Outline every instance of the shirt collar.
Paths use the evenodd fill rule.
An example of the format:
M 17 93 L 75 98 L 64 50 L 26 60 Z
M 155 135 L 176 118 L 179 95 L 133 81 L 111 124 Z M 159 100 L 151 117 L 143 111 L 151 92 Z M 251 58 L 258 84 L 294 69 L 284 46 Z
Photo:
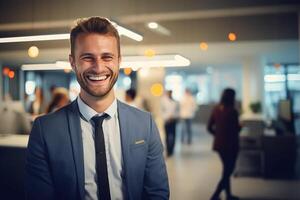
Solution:
M 99 113 L 94 110 L 94 109 L 89 106 L 78 96 L 77 101 L 79 109 L 79 110 L 81 114 L 84 118 L 85 120 L 90 121 L 92 117 L 96 116 L 94 115 L 100 116 L 104 114 L 104 113 L 108 114 L 111 119 L 116 113 L 117 115 L 117 102 L 116 97 L 110 106 L 102 113 Z

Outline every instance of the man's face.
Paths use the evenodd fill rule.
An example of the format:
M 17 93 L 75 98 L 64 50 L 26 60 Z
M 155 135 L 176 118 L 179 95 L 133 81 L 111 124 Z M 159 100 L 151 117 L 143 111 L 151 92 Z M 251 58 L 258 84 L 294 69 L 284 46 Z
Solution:
M 119 72 L 120 57 L 118 51 L 117 41 L 115 37 L 107 35 L 102 35 L 95 33 L 89 34 L 81 34 L 76 38 L 74 55 L 69 57 L 70 62 L 74 71 L 75 71 L 78 81 L 82 89 L 82 92 L 84 92 L 91 96 L 100 98 L 104 97 L 111 92 L 114 85 L 117 80 Z

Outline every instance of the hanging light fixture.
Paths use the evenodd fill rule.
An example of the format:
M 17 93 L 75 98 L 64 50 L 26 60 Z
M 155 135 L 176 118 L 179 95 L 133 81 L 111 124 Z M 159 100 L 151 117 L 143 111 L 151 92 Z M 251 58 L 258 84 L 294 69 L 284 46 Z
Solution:
M 32 46 L 28 49 L 28 53 L 29 57 L 34 58 L 36 58 L 39 54 L 39 50 L 37 46 Z

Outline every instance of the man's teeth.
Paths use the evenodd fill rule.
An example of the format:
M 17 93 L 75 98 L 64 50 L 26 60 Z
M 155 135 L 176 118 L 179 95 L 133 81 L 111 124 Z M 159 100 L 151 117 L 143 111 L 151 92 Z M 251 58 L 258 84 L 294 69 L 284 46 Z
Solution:
M 100 76 L 91 75 L 87 77 L 90 78 L 88 79 L 95 81 L 99 81 L 104 80 L 109 76 L 106 75 L 102 76 L 104 75 Z

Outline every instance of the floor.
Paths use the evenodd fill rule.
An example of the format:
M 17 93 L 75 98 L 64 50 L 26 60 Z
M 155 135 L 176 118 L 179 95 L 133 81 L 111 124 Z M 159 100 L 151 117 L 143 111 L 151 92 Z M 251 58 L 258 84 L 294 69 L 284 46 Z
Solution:
M 171 193 L 170 200 L 208 200 L 210 197 L 221 175 L 221 164 L 216 154 L 211 151 L 211 146 L 212 138 L 206 131 L 204 126 L 198 125 L 193 125 L 193 130 L 194 136 L 192 145 L 182 144 L 178 138 L 176 145 L 174 156 L 166 159 L 168 171 Z M 290 180 L 273 180 L 256 177 L 232 177 L 232 186 L 233 194 L 239 197 L 243 200 L 293 200 L 300 199 L 300 179 Z

